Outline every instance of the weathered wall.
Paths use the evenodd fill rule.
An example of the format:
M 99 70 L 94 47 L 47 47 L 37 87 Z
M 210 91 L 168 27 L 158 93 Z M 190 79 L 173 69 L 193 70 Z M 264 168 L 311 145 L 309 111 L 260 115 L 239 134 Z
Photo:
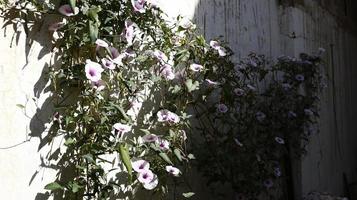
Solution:
M 249 50 L 266 54 L 269 58 L 283 54 L 288 55 L 296 55 L 302 51 L 310 53 L 316 51 L 318 47 L 324 47 L 327 51 L 326 58 L 326 71 L 328 75 L 327 88 L 321 97 L 321 132 L 314 134 L 308 147 L 309 153 L 299 162 L 295 163 L 295 182 L 296 196 L 315 190 L 324 191 L 342 195 L 344 191 L 342 174 L 346 173 L 349 181 L 357 181 L 357 160 L 355 154 L 357 146 L 353 144 L 357 139 L 356 131 L 357 125 L 354 121 L 357 107 L 354 103 L 357 99 L 357 82 L 355 78 L 357 74 L 357 55 L 357 35 L 351 27 L 353 17 L 349 17 L 355 3 L 351 0 L 343 1 L 321 1 L 304 0 L 179 0 L 160 0 L 162 8 L 174 17 L 179 13 L 194 18 L 201 28 L 207 39 L 222 35 L 236 53 L 235 61 L 248 54 Z M 0 87 L 0 158 L 1 164 L 0 177 L 0 199 L 15 200 L 22 200 L 35 199 L 39 200 L 46 195 L 36 194 L 42 191 L 43 186 L 51 180 L 54 174 L 49 170 L 41 167 L 41 160 L 40 155 L 44 156 L 44 152 L 37 152 L 42 137 L 33 137 L 30 141 L 22 143 L 30 138 L 26 135 L 31 132 L 38 133 L 42 128 L 38 122 L 43 116 L 33 116 L 37 112 L 46 110 L 48 102 L 44 102 L 46 94 L 34 102 L 32 98 L 43 92 L 44 86 L 40 78 L 43 71 L 43 66 L 50 61 L 50 55 L 42 56 L 48 49 L 46 25 L 44 25 L 42 31 L 35 34 L 36 39 L 30 48 L 25 36 L 21 34 L 19 38 L 15 37 L 11 49 L 12 28 L 1 29 L 0 38 L 0 79 L 2 83 Z M 23 110 L 15 105 L 27 103 L 26 113 L 29 117 L 24 116 Z M 205 185 L 198 182 L 197 187 L 201 191 L 205 191 Z M 28 184 L 35 173 L 32 184 Z

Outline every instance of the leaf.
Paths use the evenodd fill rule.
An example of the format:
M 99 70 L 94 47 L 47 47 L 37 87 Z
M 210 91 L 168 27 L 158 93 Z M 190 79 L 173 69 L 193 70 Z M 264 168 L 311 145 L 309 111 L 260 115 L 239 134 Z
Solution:
M 50 190 L 51 191 L 64 189 L 64 187 L 60 185 L 60 184 L 56 182 L 52 182 L 52 183 L 47 184 L 45 187 L 46 190 Z
M 140 129 L 140 131 L 141 131 L 148 135 L 151 134 L 149 130 L 145 129 Z
M 76 142 L 75 141 L 73 138 L 68 138 L 65 142 L 66 147 L 67 146 Z
M 174 152 L 174 153 L 179 160 L 181 162 L 182 162 L 182 158 L 181 151 L 179 149 L 175 149 Z
M 86 159 L 88 162 L 93 163 L 94 163 L 94 160 L 92 155 L 91 154 L 88 154 L 81 156 Z
M 196 81 L 194 83 L 192 79 L 188 79 L 185 83 L 186 86 L 188 90 L 188 92 L 191 92 L 197 89 L 198 89 L 199 85 L 199 83 L 200 82 Z
M 174 164 L 172 162 L 166 153 L 161 152 L 160 154 L 159 152 L 159 156 L 163 159 L 168 163 L 172 165 Z
M 16 104 L 16 106 L 22 109 L 26 108 L 25 107 L 24 105 L 20 104 Z
M 89 34 L 92 42 L 95 42 L 98 37 L 99 27 L 99 23 L 95 21 L 89 20 Z
M 73 193 L 77 193 L 79 190 L 80 189 L 83 187 L 79 185 L 78 186 L 77 182 L 74 182 L 70 184 L 70 187 Z
M 124 119 L 128 122 L 132 121 L 131 120 L 131 119 L 126 113 L 123 108 L 119 106 L 112 103 L 110 103 L 111 105 L 112 106 L 116 108 L 120 113 Z
M 128 150 L 124 144 L 120 144 L 119 147 L 121 159 L 123 162 L 129 174 L 129 179 L 130 183 L 132 179 L 132 167 L 131 160 L 129 155 L 129 151 Z
M 194 155 L 193 154 L 189 154 L 188 157 L 188 158 L 192 160 L 195 159 L 196 159 Z
M 189 193 L 185 193 L 181 194 L 186 198 L 189 198 L 193 196 L 194 195 L 196 194 L 192 192 L 187 192 Z
M 69 0 L 69 3 L 73 11 L 75 10 L 76 4 L 76 0 Z

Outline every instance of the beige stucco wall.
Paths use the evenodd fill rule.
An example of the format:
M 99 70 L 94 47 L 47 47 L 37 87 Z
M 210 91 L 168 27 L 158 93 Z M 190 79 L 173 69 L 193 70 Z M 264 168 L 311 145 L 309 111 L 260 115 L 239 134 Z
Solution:
M 357 58 L 354 54 L 357 50 L 357 35 L 337 21 L 333 15 L 316 4 L 311 0 L 306 0 L 305 6 L 285 7 L 277 5 L 277 0 L 160 0 L 162 8 L 174 17 L 179 13 L 195 19 L 208 39 L 221 35 L 225 38 L 236 53 L 235 61 L 250 51 L 257 51 L 271 57 L 278 56 L 282 54 L 296 55 L 302 51 L 311 52 L 315 51 L 320 47 L 327 49 L 326 59 L 326 71 L 329 76 L 327 83 L 327 88 L 321 98 L 321 132 L 314 134 L 308 147 L 309 152 L 301 161 L 295 163 L 295 186 L 297 196 L 312 190 L 325 191 L 342 195 L 343 191 L 342 173 L 346 173 L 351 181 L 357 181 L 356 145 L 353 144 L 357 139 L 356 135 L 357 125 L 354 121 L 357 108 L 354 104 L 357 99 L 357 91 L 356 74 Z M 17 37 L 13 37 L 13 28 L 9 27 L 0 30 L 0 112 L 0 199 L 13 200 L 33 200 L 41 192 L 44 185 L 52 180 L 55 175 L 53 171 L 47 168 L 41 168 L 41 158 L 47 151 L 49 147 L 38 153 L 39 137 L 32 138 L 28 135 L 31 131 L 36 134 L 41 128 L 38 123 L 44 116 L 34 116 L 36 109 L 46 110 L 46 96 L 43 92 L 44 85 L 40 78 L 44 67 L 50 60 L 50 55 L 43 55 L 48 49 L 46 25 L 40 31 L 33 34 L 36 39 L 30 47 L 23 32 Z M 198 191 L 204 191 L 205 185 L 195 180 Z M 17 106 L 16 104 L 26 105 L 25 111 Z M 38 93 L 42 93 L 38 99 Z

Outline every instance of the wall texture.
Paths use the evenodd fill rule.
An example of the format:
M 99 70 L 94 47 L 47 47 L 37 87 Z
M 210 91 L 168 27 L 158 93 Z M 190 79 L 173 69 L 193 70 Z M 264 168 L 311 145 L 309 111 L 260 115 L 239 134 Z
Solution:
M 237 61 L 252 51 L 265 54 L 269 57 L 274 57 L 282 54 L 289 55 L 296 55 L 303 51 L 311 53 L 322 47 L 326 49 L 325 64 L 328 79 L 326 83 L 327 87 L 321 98 L 321 110 L 320 131 L 312 135 L 307 155 L 300 160 L 295 161 L 294 168 L 294 181 L 295 195 L 297 199 L 303 194 L 314 190 L 343 195 L 347 188 L 344 184 L 343 173 L 345 173 L 349 182 L 357 181 L 357 162 L 356 153 L 357 147 L 354 143 L 357 139 L 357 123 L 354 123 L 357 106 L 353 104 L 357 101 L 357 71 L 357 37 L 356 26 L 352 23 L 356 16 L 352 16 L 356 3 L 350 0 L 202 0 L 160 0 L 160 6 L 172 16 L 180 14 L 193 18 L 198 24 L 207 39 L 222 35 L 236 53 L 235 60 Z M 0 199 L 15 200 L 39 200 L 46 196 L 42 190 L 43 186 L 51 180 L 54 174 L 50 169 L 41 167 L 50 163 L 43 163 L 41 158 L 50 147 L 47 147 L 38 153 L 38 148 L 43 139 L 40 133 L 45 128 L 40 124 L 47 117 L 39 114 L 46 110 L 49 102 L 45 100 L 48 95 L 44 91 L 46 81 L 42 79 L 42 74 L 46 72 L 46 65 L 50 60 L 47 25 L 43 24 L 33 35 L 37 40 L 29 41 L 23 32 L 15 36 L 11 26 L 0 30 L 0 81 L 0 113 Z M 206 188 L 204 184 L 197 182 L 196 186 L 203 194 Z M 26 105 L 25 110 L 16 104 Z M 201 197 L 197 199 L 210 199 Z

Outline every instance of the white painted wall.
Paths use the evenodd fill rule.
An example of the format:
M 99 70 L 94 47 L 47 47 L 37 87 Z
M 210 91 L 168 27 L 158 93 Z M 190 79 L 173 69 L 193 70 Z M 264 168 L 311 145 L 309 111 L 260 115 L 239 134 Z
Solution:
M 327 48 L 326 65 L 329 76 L 327 84 L 328 88 L 322 96 L 321 125 L 321 132 L 314 135 L 308 148 L 310 152 L 295 167 L 296 174 L 295 183 L 297 195 L 313 190 L 326 191 L 337 194 L 343 194 L 342 172 L 345 172 L 352 181 L 357 181 L 356 144 L 355 146 L 357 125 L 354 121 L 357 108 L 354 104 L 357 99 L 356 67 L 357 59 L 354 54 L 357 50 L 357 36 L 340 25 L 330 13 L 308 0 L 305 7 L 285 8 L 277 5 L 277 0 L 159 0 L 162 8 L 173 16 L 179 13 L 194 18 L 201 28 L 207 39 L 222 35 L 236 53 L 236 60 L 245 55 L 250 51 L 256 51 L 272 57 L 282 54 L 295 55 L 301 51 L 312 52 L 321 47 Z M 13 200 L 33 200 L 42 189 L 45 184 L 51 182 L 54 172 L 40 167 L 41 163 L 40 156 L 45 153 L 37 151 L 40 142 L 38 138 L 29 138 L 30 129 L 36 130 L 36 120 L 33 116 L 38 108 L 46 109 L 43 105 L 46 95 L 41 95 L 41 98 L 36 100 L 37 106 L 31 99 L 39 92 L 36 88 L 42 88 L 40 78 L 43 67 L 50 59 L 50 55 L 46 55 L 38 61 L 38 56 L 42 48 L 48 49 L 46 26 L 34 35 L 39 39 L 29 48 L 24 33 L 20 34 L 17 45 L 15 45 L 16 37 L 10 49 L 13 31 L 11 27 L 0 30 L 0 112 L 0 199 Z M 22 110 L 15 104 L 27 104 L 26 113 L 29 117 L 25 116 Z M 205 191 L 205 185 L 197 182 L 198 191 Z M 29 185 L 32 176 L 36 171 L 40 171 Z M 291 38 L 294 32 L 297 38 Z M 29 62 L 25 67 L 27 57 Z M 196 199 L 209 199 L 205 197 Z

